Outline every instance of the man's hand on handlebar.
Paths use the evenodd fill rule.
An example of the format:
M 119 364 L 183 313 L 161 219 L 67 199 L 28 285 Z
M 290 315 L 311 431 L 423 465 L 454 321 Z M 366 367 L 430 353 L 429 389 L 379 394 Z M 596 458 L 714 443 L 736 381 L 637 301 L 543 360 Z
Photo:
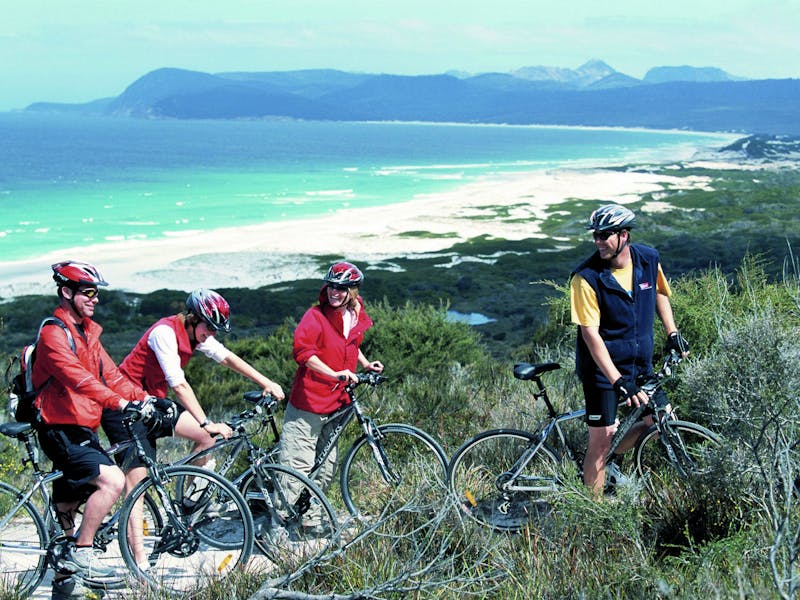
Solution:
M 677 330 L 668 335 L 666 347 L 669 352 L 674 351 L 684 358 L 689 355 L 689 345 L 685 338 Z
M 123 410 L 124 415 L 129 417 L 133 421 L 141 421 L 146 423 L 155 415 L 156 409 L 153 401 L 154 397 L 148 395 L 144 400 L 138 401 L 131 401 L 127 403 Z
M 638 407 L 642 404 L 647 404 L 649 401 L 646 392 L 642 391 L 634 381 L 620 377 L 613 385 L 615 391 L 621 399 L 625 401 L 628 406 Z

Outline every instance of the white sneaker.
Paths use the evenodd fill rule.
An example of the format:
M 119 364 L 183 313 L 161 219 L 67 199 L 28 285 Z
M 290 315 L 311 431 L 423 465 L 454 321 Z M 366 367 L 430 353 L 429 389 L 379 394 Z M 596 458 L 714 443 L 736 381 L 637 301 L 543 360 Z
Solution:
M 82 577 L 89 580 L 100 581 L 108 579 L 115 578 L 116 572 L 114 568 L 103 565 L 100 557 L 102 552 L 90 547 L 71 548 L 73 549 L 61 560 L 61 567 L 65 570 L 71 573 L 76 573 Z
M 612 461 L 606 464 L 606 486 L 617 487 L 625 486 L 629 485 L 630 481 L 626 475 L 622 473 L 618 465 Z

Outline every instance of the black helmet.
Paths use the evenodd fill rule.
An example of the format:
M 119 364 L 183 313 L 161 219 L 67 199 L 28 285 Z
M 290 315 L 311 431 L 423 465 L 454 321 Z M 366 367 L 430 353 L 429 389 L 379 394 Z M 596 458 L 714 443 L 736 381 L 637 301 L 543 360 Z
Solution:
M 586 226 L 586 230 L 603 231 L 619 231 L 625 229 L 631 229 L 635 227 L 636 216 L 631 210 L 622 206 L 614 204 L 609 204 L 601 207 L 593 211 Z

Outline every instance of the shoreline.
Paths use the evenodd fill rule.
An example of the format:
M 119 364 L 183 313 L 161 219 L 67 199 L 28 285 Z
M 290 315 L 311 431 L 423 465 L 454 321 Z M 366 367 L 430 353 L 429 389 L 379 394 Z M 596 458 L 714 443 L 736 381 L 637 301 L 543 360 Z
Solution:
M 144 293 L 166 288 L 186 291 L 198 287 L 221 288 L 242 287 L 249 288 L 323 275 L 314 257 L 324 255 L 346 258 L 364 266 L 393 258 L 445 251 L 457 243 L 483 235 L 512 240 L 542 236 L 538 223 L 563 202 L 586 200 L 626 204 L 640 199 L 643 194 L 668 190 L 708 188 L 711 178 L 699 176 L 670 176 L 668 166 L 699 164 L 703 159 L 659 163 L 657 173 L 611 170 L 614 165 L 551 168 L 466 184 L 449 191 L 417 196 L 405 202 L 379 207 L 341 209 L 323 217 L 283 221 L 221 229 L 156 240 L 119 241 L 62 250 L 24 261 L 0 262 L 0 299 L 53 292 L 50 264 L 65 259 L 82 260 L 95 264 L 113 289 Z M 712 166 L 741 169 L 745 166 L 718 159 Z M 661 210 L 659 201 L 644 210 Z

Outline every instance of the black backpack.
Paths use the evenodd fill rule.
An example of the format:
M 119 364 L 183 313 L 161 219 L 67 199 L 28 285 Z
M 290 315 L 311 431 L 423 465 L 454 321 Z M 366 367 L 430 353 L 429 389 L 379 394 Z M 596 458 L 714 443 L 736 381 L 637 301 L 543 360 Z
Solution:
M 14 417 L 16 421 L 34 423 L 38 422 L 38 410 L 35 405 L 36 397 L 49 382 L 49 378 L 40 388 L 35 388 L 32 381 L 32 370 L 36 355 L 36 347 L 43 327 L 47 325 L 58 325 L 64 330 L 72 350 L 76 353 L 76 345 L 70 330 L 61 319 L 52 316 L 44 319 L 40 324 L 34 343 L 24 346 L 18 357 L 14 357 L 6 370 L 6 380 L 9 390 L 9 411 Z M 9 378 L 14 366 L 17 361 L 19 366 L 17 373 Z

